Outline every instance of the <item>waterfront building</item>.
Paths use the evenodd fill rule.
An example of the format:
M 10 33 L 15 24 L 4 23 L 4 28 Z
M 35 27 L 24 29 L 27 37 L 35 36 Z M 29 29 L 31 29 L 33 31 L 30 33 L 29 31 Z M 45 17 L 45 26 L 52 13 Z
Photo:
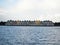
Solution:
M 35 23 L 35 25 L 40 25 L 40 20 L 36 20 Z
M 10 25 L 14 26 L 17 25 L 18 26 L 22 25 L 25 26 L 23 25 L 28 26 L 30 25 L 31 26 L 54 26 L 54 23 L 53 22 L 48 20 L 49 21 L 38 21 L 40 20 L 32 21 L 15 21 L 9 20 L 11 21 L 7 21 L 5 25 Z
M 52 21 L 46 20 L 47 21 L 42 21 L 42 25 L 45 26 L 54 26 L 54 23 Z

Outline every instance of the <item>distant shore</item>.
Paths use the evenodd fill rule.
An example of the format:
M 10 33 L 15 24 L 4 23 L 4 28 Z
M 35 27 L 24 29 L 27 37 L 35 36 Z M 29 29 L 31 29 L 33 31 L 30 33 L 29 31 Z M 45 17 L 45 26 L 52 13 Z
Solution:
M 1 26 L 33 26 L 35 25 L 31 25 L 0 25 Z M 42 26 L 36 25 L 34 26 L 36 27 L 60 27 L 60 26 Z
M 41 26 L 42 28 L 42 26 L 46 27 L 44 26 L 49 27 L 56 26 L 60 26 L 60 22 L 55 22 L 55 23 L 51 21 L 47 20 L 43 21 L 38 20 L 34 21 L 20 21 L 8 20 L 7 22 L 3 22 L 3 21 L 0 22 L 0 26 Z

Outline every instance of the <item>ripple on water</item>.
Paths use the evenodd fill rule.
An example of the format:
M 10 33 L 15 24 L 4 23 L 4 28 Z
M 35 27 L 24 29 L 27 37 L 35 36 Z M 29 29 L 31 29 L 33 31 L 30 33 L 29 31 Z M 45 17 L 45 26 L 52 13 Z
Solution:
M 12 26 L 13 27 L 8 26 L 4 27 L 6 26 L 1 27 L 0 25 L 0 45 L 60 45 L 59 41 L 60 43 L 60 38 L 58 38 L 60 35 L 59 36 L 60 32 L 60 30 L 59 32 L 60 28 L 58 27 L 47 27 L 49 28 L 45 27 L 30 27 L 26 26 L 28 27 L 25 27 L 21 26 L 23 27 L 19 26 L 14 26 L 16 27 Z M 56 29 L 55 30 L 55 28 L 56 28 Z

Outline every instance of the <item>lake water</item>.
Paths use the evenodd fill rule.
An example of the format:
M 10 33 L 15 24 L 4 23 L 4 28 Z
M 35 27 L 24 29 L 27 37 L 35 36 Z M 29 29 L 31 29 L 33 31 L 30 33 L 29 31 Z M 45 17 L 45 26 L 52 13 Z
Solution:
M 36 27 L 32 26 L 0 26 L 0 45 L 60 45 L 60 27 L 42 27 L 36 26 L 38 27 L 34 26 Z

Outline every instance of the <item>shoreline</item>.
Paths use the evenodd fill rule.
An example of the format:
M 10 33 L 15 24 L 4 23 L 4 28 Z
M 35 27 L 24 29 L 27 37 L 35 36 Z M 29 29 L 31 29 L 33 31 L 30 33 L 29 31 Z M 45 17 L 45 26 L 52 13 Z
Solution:
M 34 25 L 0 25 L 1 26 L 28 26 L 39 27 L 60 27 L 60 26 L 46 26 Z

